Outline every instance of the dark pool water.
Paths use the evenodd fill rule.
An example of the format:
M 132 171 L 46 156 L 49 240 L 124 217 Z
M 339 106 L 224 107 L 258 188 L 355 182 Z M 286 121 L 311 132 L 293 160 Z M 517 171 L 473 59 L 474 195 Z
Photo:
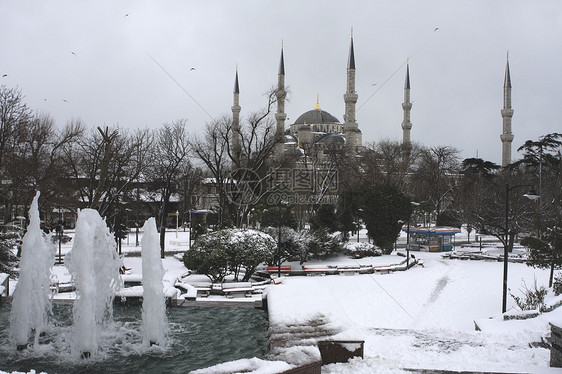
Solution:
M 14 371 L 28 372 L 32 369 L 50 374 L 58 373 L 187 373 L 192 370 L 242 358 L 259 357 L 265 355 L 269 348 L 267 312 L 249 308 L 201 308 L 197 307 L 181 308 L 167 308 L 167 314 L 170 325 L 169 344 L 165 349 L 158 347 L 146 348 L 142 347 L 140 306 L 127 306 L 115 305 L 114 314 L 115 323 L 109 327 L 98 356 L 90 360 L 80 360 L 71 355 L 68 341 L 70 334 L 71 306 L 55 306 L 53 319 L 54 327 L 50 328 L 44 341 L 40 348 L 22 352 L 18 352 L 8 345 L 8 335 L 10 304 L 4 302 L 0 307 L 0 370 L 9 372 Z

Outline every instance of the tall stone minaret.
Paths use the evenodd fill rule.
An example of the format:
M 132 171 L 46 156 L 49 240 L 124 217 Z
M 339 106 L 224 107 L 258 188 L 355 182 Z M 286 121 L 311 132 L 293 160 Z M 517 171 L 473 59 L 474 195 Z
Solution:
M 347 89 L 344 95 L 345 107 L 344 122 L 343 129 L 346 140 L 346 146 L 349 151 L 355 150 L 356 146 L 360 146 L 362 143 L 362 134 L 358 127 L 356 120 L 356 105 L 358 96 L 355 90 L 355 63 L 353 39 L 353 31 L 351 34 L 351 40 L 347 70 Z
M 507 55 L 507 59 L 503 90 L 503 109 L 500 111 L 503 119 L 503 131 L 500 137 L 502 144 L 502 167 L 505 167 L 511 164 L 511 144 L 514 138 L 512 131 L 512 119 L 514 111 L 511 106 L 511 84 L 509 64 L 509 60 Z
M 232 128 L 232 154 L 234 159 L 233 161 L 236 167 L 240 167 L 241 148 L 240 139 L 240 114 L 241 108 L 239 104 L 239 90 L 238 71 L 238 67 L 236 67 L 236 71 L 234 87 L 232 113 L 233 117 Z
M 407 63 L 407 68 L 405 81 L 404 92 L 404 101 L 402 104 L 403 112 L 404 110 L 402 124 L 401 126 L 403 130 L 403 136 L 402 145 L 404 150 L 409 151 L 411 148 L 410 131 L 412 127 L 412 124 L 410 120 L 410 111 L 412 107 L 412 103 L 410 101 L 410 86 L 409 67 L 409 63 Z
M 286 118 L 285 109 L 285 99 L 287 93 L 285 89 L 285 74 L 284 63 L 283 44 L 282 44 L 280 61 L 278 75 L 278 84 L 276 92 L 277 102 L 277 111 L 275 117 L 277 125 L 276 130 L 276 135 L 277 143 L 275 147 L 275 156 L 280 157 L 283 155 L 285 139 L 284 133 L 285 131 L 285 122 Z

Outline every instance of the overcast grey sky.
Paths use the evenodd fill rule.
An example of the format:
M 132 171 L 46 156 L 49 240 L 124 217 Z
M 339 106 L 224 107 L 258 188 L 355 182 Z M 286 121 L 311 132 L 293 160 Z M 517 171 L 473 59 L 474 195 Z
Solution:
M 68 120 L 80 118 L 89 127 L 118 124 L 124 128 L 153 127 L 182 118 L 187 118 L 191 133 L 198 133 L 211 118 L 230 113 L 236 64 L 239 68 L 242 117 L 265 106 L 264 93 L 276 83 L 281 43 L 284 43 L 286 82 L 291 91 L 287 105 L 288 125 L 304 112 L 314 108 L 319 93 L 321 108 L 343 121 L 346 72 L 351 27 L 354 39 L 358 101 L 357 120 L 362 131 L 363 143 L 401 139 L 402 103 L 406 58 L 410 60 L 412 140 L 427 146 L 450 145 L 460 149 L 462 158 L 477 156 L 501 164 L 502 90 L 507 50 L 509 54 L 513 91 L 513 160 L 521 157 L 515 150 L 526 140 L 562 130 L 560 110 L 562 99 L 562 0 L 410 0 L 300 1 L 278 0 L 148 1 L 0 0 L 0 77 L 0 84 L 21 89 L 29 106 L 36 111 L 50 114 L 61 128 Z

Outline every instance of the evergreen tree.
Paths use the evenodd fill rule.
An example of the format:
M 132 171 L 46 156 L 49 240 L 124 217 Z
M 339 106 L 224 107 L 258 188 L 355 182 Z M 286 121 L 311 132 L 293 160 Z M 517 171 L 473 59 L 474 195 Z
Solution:
M 338 224 L 336 212 L 333 205 L 327 204 L 323 204 L 319 206 L 311 220 L 311 229 L 315 231 L 320 229 L 324 229 L 329 232 L 333 232 L 338 230 Z
M 17 273 L 16 270 L 18 260 L 13 251 L 13 249 L 16 244 L 19 237 L 18 233 L 8 230 L 2 230 L 0 233 L 0 273 L 4 273 L 14 275 Z
M 378 185 L 367 188 L 363 195 L 363 205 L 362 218 L 366 225 L 370 237 L 373 238 L 374 244 L 380 248 L 386 255 L 392 252 L 394 243 L 398 237 L 403 224 L 408 220 L 412 210 L 409 198 L 399 191 L 397 187 L 393 185 Z
M 539 198 L 535 206 L 535 229 L 536 237 L 525 238 L 521 243 L 531 249 L 528 265 L 543 268 L 550 268 L 549 287 L 553 284 L 554 270 L 562 267 L 562 134 L 554 133 L 540 137 L 538 141 L 529 140 L 518 150 L 524 152 L 524 158 L 515 164 L 525 165 L 528 173 L 533 173 L 538 180 L 538 190 Z
M 554 274 L 554 270 L 562 267 L 562 228 L 558 227 L 548 231 L 541 238 L 529 237 L 524 238 L 520 243 L 530 249 L 530 255 L 527 264 L 530 266 L 541 268 L 550 268 L 549 287 L 552 287 Z

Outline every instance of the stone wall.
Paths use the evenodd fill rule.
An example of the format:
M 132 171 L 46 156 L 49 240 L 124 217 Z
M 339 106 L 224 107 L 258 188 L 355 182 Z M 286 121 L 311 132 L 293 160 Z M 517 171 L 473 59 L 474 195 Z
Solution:
M 550 323 L 551 329 L 551 338 L 550 361 L 550 367 L 562 367 L 562 328 L 557 326 Z

